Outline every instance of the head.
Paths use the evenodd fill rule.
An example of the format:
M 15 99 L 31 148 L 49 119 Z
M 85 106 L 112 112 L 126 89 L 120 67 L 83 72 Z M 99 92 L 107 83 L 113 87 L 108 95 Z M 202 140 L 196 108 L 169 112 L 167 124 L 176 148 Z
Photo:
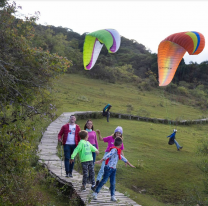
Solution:
M 85 140 L 89 139 L 88 138 L 88 132 L 84 130 L 81 130 L 79 133 L 80 139 Z
M 75 124 L 76 120 L 76 117 L 73 115 L 71 115 L 69 121 L 69 123 L 74 124 Z
M 122 144 L 122 139 L 120 137 L 116 137 L 114 142 L 114 146 L 118 148 L 121 148 Z
M 175 129 L 172 131 L 175 133 L 178 131 Z
M 85 131 L 87 127 L 87 129 L 92 129 L 93 131 L 93 124 L 92 120 L 88 119 L 85 124 L 84 129 Z
M 114 140 L 116 137 L 120 137 L 122 139 L 123 138 L 122 134 L 123 136 L 123 130 L 121 126 L 118 126 L 115 130 L 113 136 Z

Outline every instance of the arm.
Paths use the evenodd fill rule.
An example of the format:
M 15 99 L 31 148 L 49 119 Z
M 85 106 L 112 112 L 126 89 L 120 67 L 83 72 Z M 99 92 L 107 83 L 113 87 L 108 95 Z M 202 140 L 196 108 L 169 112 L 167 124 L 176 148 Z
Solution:
M 60 142 L 64 141 L 62 140 L 62 136 L 64 133 L 64 127 L 63 125 L 59 133 L 58 134 L 58 141 Z
M 96 133 L 95 134 L 95 140 L 96 148 L 99 149 L 97 138 Z
M 127 161 L 126 164 L 128 164 L 130 167 L 137 168 L 131 164 Z
M 121 155 L 124 156 L 123 150 L 121 150 Z
M 102 141 L 103 141 L 103 139 L 101 135 L 100 130 L 96 130 L 96 131 L 99 136 L 99 140 Z
M 96 155 L 100 154 L 99 153 L 98 149 L 96 152 L 95 150 Z
M 125 162 L 125 165 L 127 165 L 127 164 L 131 167 L 135 168 L 135 166 L 133 166 L 133 165 L 129 163 L 127 159 L 121 155 L 121 160 Z
M 79 145 L 78 145 L 73 152 L 71 156 L 70 163 L 72 163 L 73 162 L 75 157 L 80 150 L 81 150 L 81 146 Z

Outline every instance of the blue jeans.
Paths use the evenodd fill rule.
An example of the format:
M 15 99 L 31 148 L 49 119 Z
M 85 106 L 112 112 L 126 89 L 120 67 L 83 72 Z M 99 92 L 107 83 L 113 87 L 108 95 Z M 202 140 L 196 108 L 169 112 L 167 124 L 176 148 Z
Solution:
M 69 161 L 73 152 L 76 147 L 75 143 L 74 145 L 69 145 L 65 144 L 64 147 L 64 152 L 65 160 L 64 158 L 65 168 L 66 174 L 67 174 L 71 173 L 72 175 L 72 171 L 74 166 L 75 158 L 73 163 L 71 163 L 73 164 L 69 163 Z
M 95 180 L 100 181 L 104 173 L 105 161 L 103 161 L 101 167 L 97 176 L 97 179 Z M 104 156 L 109 153 L 107 152 L 105 152 Z
M 104 174 L 103 178 L 99 184 L 98 185 L 95 191 L 96 193 L 100 193 L 99 192 L 104 184 L 107 182 L 109 177 L 110 177 L 110 184 L 111 196 L 114 196 L 115 194 L 115 189 L 116 177 L 115 179 L 116 175 L 116 169 L 114 168 L 110 168 L 109 166 L 105 166 L 104 169 Z
M 180 146 L 178 142 L 174 139 L 174 142 L 178 150 L 179 148 L 180 150 Z

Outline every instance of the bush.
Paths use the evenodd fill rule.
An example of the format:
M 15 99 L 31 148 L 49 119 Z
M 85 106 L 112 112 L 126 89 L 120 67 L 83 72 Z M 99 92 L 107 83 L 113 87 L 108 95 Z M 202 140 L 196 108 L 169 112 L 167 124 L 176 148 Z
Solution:
M 177 89 L 177 92 L 182 95 L 188 96 L 189 92 L 188 89 L 183 86 L 179 86 Z

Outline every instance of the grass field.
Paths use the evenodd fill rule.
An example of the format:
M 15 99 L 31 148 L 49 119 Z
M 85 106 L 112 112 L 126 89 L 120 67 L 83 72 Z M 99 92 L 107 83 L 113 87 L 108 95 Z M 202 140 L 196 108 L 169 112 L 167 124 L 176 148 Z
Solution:
M 195 187 L 199 192 L 203 191 L 203 175 L 197 166 L 201 159 L 196 153 L 200 140 L 207 136 L 207 125 L 178 126 L 176 138 L 180 145 L 184 147 L 181 151 L 177 151 L 175 145 L 169 146 L 167 136 L 171 134 L 174 127 L 171 125 L 167 125 L 111 118 L 108 124 L 104 118 L 93 120 L 95 129 L 100 129 L 103 137 L 111 135 L 117 126 L 122 126 L 124 130 L 124 152 L 125 156 L 132 164 L 136 166 L 136 169 L 125 167 L 123 162 L 119 162 L 117 172 L 117 182 L 116 187 L 118 191 L 122 192 L 140 204 L 144 206 L 183 205 L 183 200 L 188 196 L 192 195 L 192 191 Z M 157 89 L 149 92 L 139 91 L 136 86 L 125 84 L 119 85 L 106 83 L 101 81 L 88 79 L 81 76 L 68 74 L 55 81 L 55 86 L 53 94 L 59 107 L 57 113 L 59 115 L 64 112 L 77 111 L 101 111 L 104 106 L 108 103 L 112 104 L 112 112 L 130 113 L 143 116 L 159 118 L 180 119 L 197 119 L 206 114 L 195 108 L 178 103 L 174 103 L 164 98 L 162 89 Z M 107 145 L 99 140 L 99 149 L 100 153 L 97 159 L 102 158 Z M 83 128 L 86 120 L 78 120 L 77 123 Z M 96 165 L 95 170 L 96 174 L 98 173 L 100 166 Z

